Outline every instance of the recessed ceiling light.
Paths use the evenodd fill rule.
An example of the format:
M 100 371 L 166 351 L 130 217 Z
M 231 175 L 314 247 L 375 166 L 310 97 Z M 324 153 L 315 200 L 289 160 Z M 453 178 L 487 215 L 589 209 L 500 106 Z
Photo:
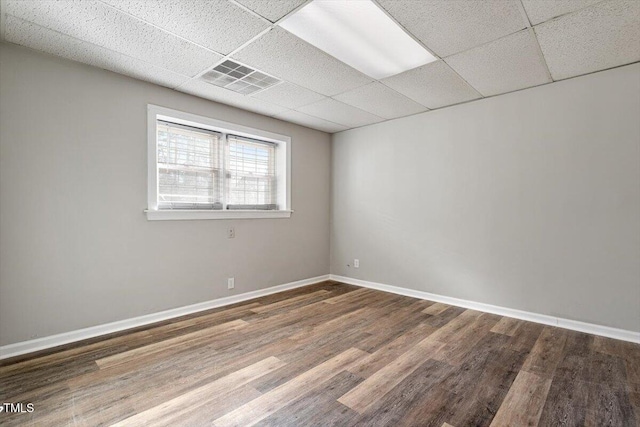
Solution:
M 347 0 L 314 0 L 278 24 L 295 35 L 363 73 L 376 79 L 382 79 L 425 64 L 437 59 L 406 33 L 384 12 L 370 0 L 351 1 Z

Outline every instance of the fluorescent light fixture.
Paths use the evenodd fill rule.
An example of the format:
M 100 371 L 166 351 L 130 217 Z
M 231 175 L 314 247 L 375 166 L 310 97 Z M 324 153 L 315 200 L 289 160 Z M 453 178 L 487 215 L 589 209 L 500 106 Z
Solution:
M 314 0 L 289 17 L 282 21 L 279 25 L 293 34 L 363 73 L 376 79 L 382 79 L 425 64 L 437 59 L 406 33 L 383 11 L 370 0 Z

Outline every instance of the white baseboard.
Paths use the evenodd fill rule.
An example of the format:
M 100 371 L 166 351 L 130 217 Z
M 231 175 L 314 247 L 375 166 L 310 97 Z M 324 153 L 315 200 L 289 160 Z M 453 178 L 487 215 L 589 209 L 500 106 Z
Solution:
M 146 315 L 72 331 L 32 340 L 6 345 L 0 347 L 0 360 L 46 349 L 103 335 L 121 331 L 158 322 L 218 307 L 229 305 L 248 300 L 280 292 L 329 280 L 329 275 L 314 277 L 241 294 L 217 299 Z
M 229 305 L 259 297 L 321 282 L 327 280 L 331 280 L 411 297 L 444 303 L 451 305 L 495 314 L 597 335 L 636 343 L 640 343 L 640 332 L 631 331 L 604 326 L 498 306 L 476 302 L 415 290 L 336 275 L 324 275 L 263 289 L 186 306 L 146 315 L 27 341 L 0 346 L 0 360 L 104 335 L 154 323 L 214 308 Z
M 640 343 L 640 332 L 631 331 L 578 321 L 498 306 L 434 294 L 426 292 L 346 277 L 331 274 L 330 280 L 383 291 L 420 299 L 428 300 L 499 315 L 558 327 L 631 342 Z

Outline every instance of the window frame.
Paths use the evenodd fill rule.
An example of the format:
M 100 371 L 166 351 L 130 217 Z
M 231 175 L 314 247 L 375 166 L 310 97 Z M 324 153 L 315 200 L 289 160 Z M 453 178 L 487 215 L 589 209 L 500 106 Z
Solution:
M 212 187 L 220 194 L 223 180 L 223 168 L 221 156 L 221 149 L 224 143 L 223 134 L 206 129 L 189 127 L 178 123 L 158 119 L 156 122 L 156 152 L 157 170 L 159 183 L 157 196 L 158 210 L 174 209 L 171 207 L 163 207 L 163 205 L 178 205 L 192 206 L 195 202 L 179 201 L 162 201 L 161 183 L 162 169 L 170 169 L 190 173 L 207 173 L 213 178 Z M 216 137 L 215 146 L 216 154 L 215 156 L 216 164 L 209 168 L 205 168 L 201 166 L 195 166 L 181 165 L 177 163 L 173 164 L 170 161 L 161 163 L 160 154 L 161 152 L 159 135 L 161 128 L 163 131 L 165 127 L 171 129 L 178 129 L 179 131 L 194 132 L 198 134 L 204 134 Z M 205 207 L 201 207 L 202 210 L 212 210 L 211 208 Z M 193 207 L 186 207 L 183 209 L 198 209 Z M 215 203 L 213 200 L 208 204 L 213 206 Z M 182 208 L 176 207 L 177 211 Z M 196 185 L 198 181 L 196 176 Z M 176 194 L 170 196 L 178 196 Z
M 194 114 L 171 109 L 155 105 L 147 104 L 147 136 L 148 150 L 147 154 L 148 166 L 147 208 L 145 212 L 148 220 L 192 220 L 225 219 L 280 218 L 289 218 L 292 212 L 291 205 L 291 138 L 287 136 Z M 157 120 L 162 120 L 193 127 L 219 132 L 223 134 L 223 143 L 226 143 L 226 135 L 231 134 L 243 137 L 266 141 L 276 144 L 277 196 L 278 210 L 235 210 L 162 209 L 158 208 Z

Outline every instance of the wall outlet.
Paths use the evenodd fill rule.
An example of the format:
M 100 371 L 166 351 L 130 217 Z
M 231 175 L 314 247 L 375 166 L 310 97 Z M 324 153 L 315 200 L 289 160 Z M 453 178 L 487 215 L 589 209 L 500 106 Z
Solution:
M 235 279 L 233 278 L 228 278 L 228 289 L 234 289 L 235 285 Z
M 229 227 L 227 231 L 227 237 L 231 239 L 231 238 L 235 238 L 235 228 L 233 227 Z
M 354 260 L 353 264 L 354 268 L 359 268 L 359 259 L 354 259 Z

